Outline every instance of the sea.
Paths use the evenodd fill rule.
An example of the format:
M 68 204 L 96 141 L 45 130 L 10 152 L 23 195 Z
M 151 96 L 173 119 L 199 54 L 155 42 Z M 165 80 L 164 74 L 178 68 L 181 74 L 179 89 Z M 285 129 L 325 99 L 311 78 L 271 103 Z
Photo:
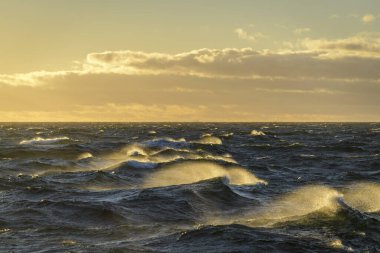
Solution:
M 303 252 L 380 252 L 380 123 L 0 123 L 0 252 Z

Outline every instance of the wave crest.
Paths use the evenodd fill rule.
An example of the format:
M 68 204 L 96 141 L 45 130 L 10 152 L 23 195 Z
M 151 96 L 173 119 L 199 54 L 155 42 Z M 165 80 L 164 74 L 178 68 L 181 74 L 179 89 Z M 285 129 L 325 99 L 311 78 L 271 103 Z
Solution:
M 265 136 L 266 135 L 263 131 L 253 130 L 252 130 L 250 134 L 252 136 Z
M 344 199 L 345 203 L 354 208 L 362 212 L 380 212 L 380 184 L 376 183 L 364 182 L 360 182 L 362 183 L 357 183 L 349 186 L 346 190 L 343 191 L 344 195 Z
M 48 138 L 36 137 L 28 140 L 24 140 L 20 141 L 19 145 L 25 145 L 42 144 L 50 144 L 55 143 L 66 140 L 70 140 L 70 138 L 65 136 L 61 137 Z
M 213 224 L 226 224 L 235 223 L 247 225 L 255 227 L 271 226 L 279 223 L 293 221 L 302 219 L 314 213 L 319 213 L 325 215 L 332 216 L 336 215 L 338 210 L 342 209 L 351 208 L 355 209 L 361 212 L 371 213 L 380 211 L 380 184 L 367 182 L 355 183 L 340 191 L 328 186 L 320 185 L 311 185 L 302 187 L 285 194 L 274 200 L 244 214 L 234 218 L 207 218 Z
M 240 167 L 227 167 L 211 162 L 185 162 L 167 166 L 154 172 L 145 179 L 143 184 L 143 188 L 160 187 L 175 185 L 189 184 L 213 178 L 220 177 L 226 178 L 230 184 L 237 185 L 257 184 L 260 183 L 266 184 L 266 181 L 259 179 L 255 175 Z
M 197 140 L 191 142 L 194 143 L 203 144 L 220 145 L 222 144 L 222 140 L 219 138 L 214 136 L 206 135 Z
M 286 221 L 294 220 L 306 215 L 316 212 L 332 213 L 336 211 L 338 207 L 336 200 L 342 196 L 339 192 L 332 188 L 326 186 L 316 185 L 313 185 L 302 187 L 292 192 L 286 194 L 280 198 L 272 202 L 261 210 L 255 213 L 255 218 L 249 220 L 254 224 L 259 224 L 263 222 L 267 224 L 276 223 Z
M 81 154 L 80 154 L 77 159 L 77 160 L 81 160 L 89 158 L 91 158 L 94 156 L 89 152 L 85 152 Z

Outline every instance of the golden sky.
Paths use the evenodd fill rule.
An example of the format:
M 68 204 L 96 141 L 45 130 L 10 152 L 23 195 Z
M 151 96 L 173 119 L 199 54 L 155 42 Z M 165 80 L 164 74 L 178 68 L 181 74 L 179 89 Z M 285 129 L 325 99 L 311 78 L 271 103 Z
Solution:
M 180 1 L 176 0 L 148 1 L 111 0 L 107 1 L 63 0 L 1 0 L 0 8 L 0 121 L 380 121 L 380 0 L 297 0 L 259 1 L 239 0 L 234 1 L 210 0 Z

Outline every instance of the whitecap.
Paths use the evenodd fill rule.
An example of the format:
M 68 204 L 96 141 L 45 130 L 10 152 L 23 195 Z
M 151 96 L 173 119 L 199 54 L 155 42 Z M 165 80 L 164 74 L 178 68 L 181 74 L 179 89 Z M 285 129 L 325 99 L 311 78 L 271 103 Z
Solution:
M 299 156 L 303 158 L 315 158 L 316 156 L 312 154 L 300 154 Z
M 213 178 L 220 177 L 226 178 L 231 185 L 251 185 L 260 183 L 264 184 L 268 183 L 266 181 L 258 178 L 255 175 L 241 167 L 235 166 L 229 167 L 210 162 L 201 162 L 190 161 L 186 162 L 169 165 L 154 172 L 145 179 L 142 188 L 161 187 L 175 185 L 189 184 Z
M 263 131 L 253 130 L 252 130 L 250 134 L 250 135 L 255 136 L 265 136 L 266 135 Z
M 213 136 L 204 136 L 197 140 L 192 141 L 192 143 L 203 144 L 217 145 L 221 145 L 222 144 L 222 140 L 220 138 Z
M 343 190 L 345 203 L 354 208 L 362 212 L 380 212 L 380 184 L 371 182 L 361 182 L 359 183 L 355 183 L 349 186 Z
M 367 213 L 380 212 L 380 184 L 371 182 L 361 182 L 352 184 L 340 191 L 331 187 L 323 185 L 310 185 L 298 188 L 291 192 L 285 194 L 251 210 L 245 212 L 234 217 L 214 217 L 210 216 L 206 217 L 208 224 L 228 224 L 235 223 L 242 224 L 254 227 L 266 227 L 275 225 L 279 223 L 301 220 L 312 214 L 317 214 L 327 216 L 335 216 L 341 208 L 350 208 Z M 332 241 L 332 246 L 341 247 L 340 241 Z
M 223 137 L 230 137 L 234 135 L 234 133 L 232 132 L 228 133 L 224 133 L 219 136 Z
M 77 160 L 81 160 L 91 158 L 94 156 L 89 152 L 85 152 L 81 154 L 80 154 L 77 159 Z
M 36 137 L 32 139 L 28 140 L 24 140 L 20 141 L 19 145 L 25 145 L 42 144 L 40 145 L 56 143 L 62 141 L 66 140 L 70 140 L 70 138 L 65 136 L 61 137 L 45 138 L 40 137 Z
M 257 211 L 251 214 L 252 218 L 248 219 L 248 223 L 259 226 L 262 225 L 271 225 L 280 222 L 295 220 L 315 212 L 322 212 L 326 214 L 332 214 L 336 212 L 339 206 L 336 200 L 343 195 L 339 193 L 339 192 L 332 188 L 320 185 L 312 185 L 298 188 L 294 191 L 286 194 L 266 205 Z
M 146 147 L 153 148 L 176 147 L 179 147 L 187 144 L 187 143 L 185 138 L 174 139 L 174 138 L 167 137 L 165 138 L 159 138 L 143 142 L 142 145 Z

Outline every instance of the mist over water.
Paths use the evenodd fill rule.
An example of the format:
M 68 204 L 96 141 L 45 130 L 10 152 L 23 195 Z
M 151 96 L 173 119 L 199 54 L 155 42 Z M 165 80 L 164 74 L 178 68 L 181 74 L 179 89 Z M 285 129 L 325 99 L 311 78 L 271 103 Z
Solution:
M 0 252 L 264 252 L 380 252 L 380 127 L 378 123 L 348 124 L 292 124 L 266 123 L 216 124 L 208 123 L 186 124 L 147 124 L 0 124 Z

